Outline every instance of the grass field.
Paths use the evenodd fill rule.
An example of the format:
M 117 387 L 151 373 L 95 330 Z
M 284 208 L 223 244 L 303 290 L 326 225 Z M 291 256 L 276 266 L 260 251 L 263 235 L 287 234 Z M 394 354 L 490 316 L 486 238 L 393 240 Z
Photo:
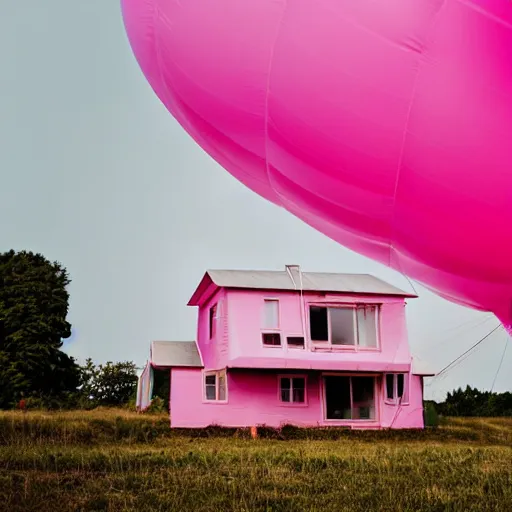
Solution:
M 198 432 L 170 431 L 166 415 L 139 415 L 119 410 L 98 410 L 90 412 L 47 413 L 0 413 L 0 510 L 17 511 L 177 511 L 181 512 L 224 511 L 427 511 L 512 511 L 512 419 L 450 419 L 437 429 L 419 432 L 397 432 L 305 431 L 287 428 L 280 433 L 262 430 L 262 438 L 253 441 L 245 431 L 238 432 L 209 430 Z

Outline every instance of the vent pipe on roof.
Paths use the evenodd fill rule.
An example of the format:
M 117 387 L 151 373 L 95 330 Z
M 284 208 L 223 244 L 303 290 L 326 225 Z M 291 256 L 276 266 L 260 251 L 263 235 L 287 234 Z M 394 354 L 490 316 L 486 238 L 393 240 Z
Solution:
M 293 276 L 292 270 L 294 270 L 298 273 L 300 286 L 299 293 L 300 291 L 300 310 L 302 327 L 305 346 L 307 346 L 306 325 L 306 307 L 303 292 L 303 280 L 302 271 L 300 265 L 286 265 L 285 268 L 291 279 L 294 285 L 295 290 L 297 290 L 297 285 Z
M 288 274 L 294 285 L 294 288 L 297 289 L 297 285 L 294 278 L 292 273 L 292 269 L 297 271 L 299 274 L 299 276 L 301 272 L 300 265 L 286 265 L 285 267 Z

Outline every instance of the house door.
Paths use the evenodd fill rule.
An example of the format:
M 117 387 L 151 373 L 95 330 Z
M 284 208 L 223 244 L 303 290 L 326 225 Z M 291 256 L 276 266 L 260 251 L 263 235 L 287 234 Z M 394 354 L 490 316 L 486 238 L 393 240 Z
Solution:
M 325 415 L 327 420 L 375 420 L 375 378 L 372 376 L 324 376 L 325 403 Z

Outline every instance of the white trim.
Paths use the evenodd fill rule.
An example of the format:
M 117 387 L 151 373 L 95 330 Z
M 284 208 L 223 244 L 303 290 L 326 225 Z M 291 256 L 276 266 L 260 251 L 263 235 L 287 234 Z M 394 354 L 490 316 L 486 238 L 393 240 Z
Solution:
M 383 374 L 383 381 L 384 403 L 388 405 L 409 405 L 410 401 L 410 374 L 406 372 L 387 372 Z M 389 399 L 387 395 L 387 376 L 389 375 L 393 376 L 393 398 Z M 402 397 L 398 397 L 398 375 L 403 375 L 404 378 L 403 393 Z
M 221 370 L 202 371 L 202 399 L 203 403 L 220 404 L 224 404 L 228 403 L 228 374 L 226 369 Z M 208 399 L 206 396 L 206 377 L 211 376 L 215 376 L 215 391 L 216 399 Z M 225 387 L 225 399 L 220 401 L 219 397 L 219 377 L 224 375 Z
M 288 407 L 308 407 L 308 396 L 307 389 L 308 381 L 307 374 L 277 374 L 277 382 L 278 400 L 280 405 Z M 290 398 L 293 399 L 293 379 L 304 379 L 304 402 L 296 402 L 292 401 L 286 402 L 282 400 L 281 387 L 281 379 L 286 378 L 290 379 Z

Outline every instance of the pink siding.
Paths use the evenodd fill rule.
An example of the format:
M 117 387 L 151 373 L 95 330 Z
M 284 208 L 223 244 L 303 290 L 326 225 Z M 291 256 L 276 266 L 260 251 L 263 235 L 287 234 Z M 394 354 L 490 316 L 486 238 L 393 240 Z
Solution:
M 226 295 L 226 291 L 222 289 L 212 295 L 201 307 L 198 314 L 197 338 L 198 346 L 205 368 L 212 369 L 220 369 L 226 366 L 228 362 L 228 317 Z M 210 309 L 213 304 L 217 304 L 217 316 L 216 334 L 211 340 L 209 336 L 209 319 Z
M 311 351 L 307 345 L 305 351 L 286 347 L 285 338 L 291 335 L 303 335 L 300 294 L 293 292 L 284 292 L 244 290 L 227 290 L 226 299 L 229 306 L 229 367 L 288 368 L 337 369 L 355 371 L 409 371 L 411 359 L 409 352 L 405 316 L 405 300 L 397 296 L 393 298 L 332 295 L 306 293 L 304 299 L 306 313 L 311 303 L 382 303 L 380 318 L 380 348 L 376 350 L 367 349 L 355 351 L 351 349 L 335 352 Z M 278 298 L 280 306 L 280 331 L 282 339 L 282 347 L 264 347 L 261 340 L 262 326 L 263 302 L 265 298 Z M 306 333 L 309 333 L 308 315 L 306 314 Z
M 194 428 L 216 425 L 231 427 L 243 427 L 259 425 L 278 427 L 284 424 L 293 424 L 299 426 L 329 426 L 350 425 L 356 428 L 423 428 L 423 422 L 421 378 L 417 376 L 411 376 L 410 397 L 410 404 L 405 406 L 384 405 L 382 385 L 378 385 L 377 404 L 377 421 L 324 421 L 322 386 L 321 372 L 307 372 L 307 405 L 289 405 L 280 403 L 278 392 L 278 371 L 238 370 L 228 372 L 228 403 L 207 403 L 203 401 L 203 374 L 201 369 L 189 369 L 173 368 L 171 372 L 171 427 Z

